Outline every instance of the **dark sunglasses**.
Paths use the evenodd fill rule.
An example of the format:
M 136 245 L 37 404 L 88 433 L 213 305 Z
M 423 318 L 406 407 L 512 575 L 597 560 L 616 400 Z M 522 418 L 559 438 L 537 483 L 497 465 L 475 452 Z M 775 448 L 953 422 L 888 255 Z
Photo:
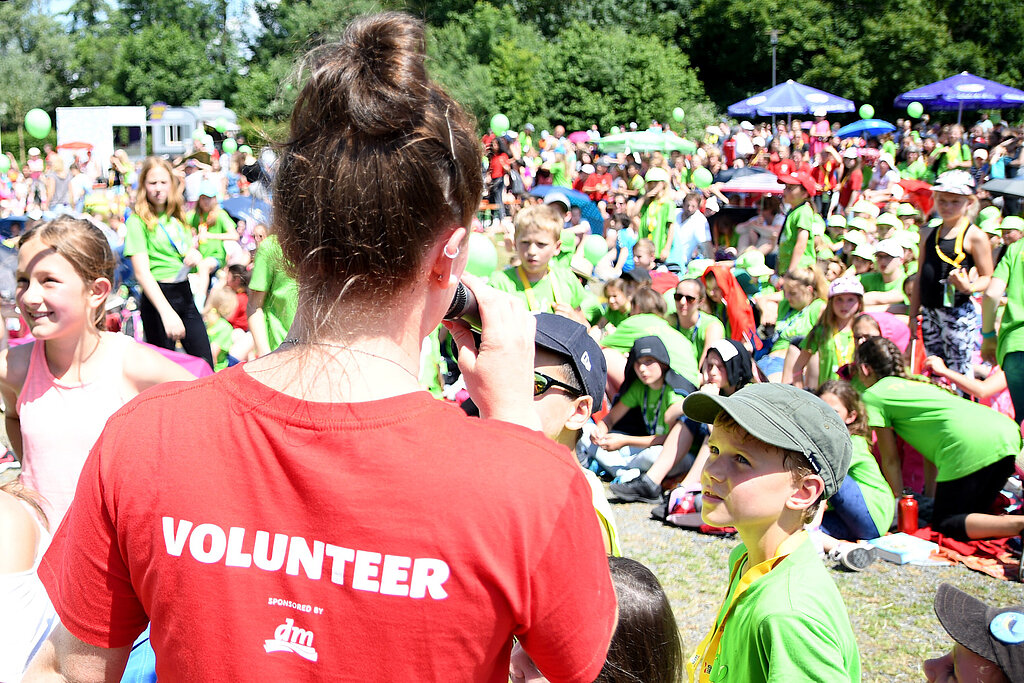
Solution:
M 688 303 L 692 303 L 698 300 L 696 296 L 687 295 L 679 293 L 675 293 L 674 298 L 676 302 L 679 302 L 685 298 Z
M 576 388 L 537 371 L 534 371 L 534 397 L 539 396 L 543 394 L 552 387 L 557 387 L 563 389 L 576 398 L 582 395 L 581 391 Z

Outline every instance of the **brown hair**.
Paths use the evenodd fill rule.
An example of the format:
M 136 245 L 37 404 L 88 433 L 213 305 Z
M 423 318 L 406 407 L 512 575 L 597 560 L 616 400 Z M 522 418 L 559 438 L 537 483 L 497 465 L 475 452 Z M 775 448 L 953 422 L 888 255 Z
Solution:
M 802 285 L 812 287 L 815 299 L 828 300 L 828 289 L 829 285 L 822 271 L 816 266 L 798 267 L 787 272 L 784 277 L 795 281 Z
M 228 318 L 234 313 L 238 306 L 238 297 L 236 293 L 227 287 L 218 287 L 211 290 L 206 303 L 206 310 L 212 309 L 217 311 L 221 318 Z
M 0 490 L 24 502 L 31 508 L 47 531 L 49 531 L 49 521 L 47 516 L 41 505 L 39 494 L 26 488 L 17 479 L 0 485 Z
M 275 185 L 274 231 L 299 285 L 299 316 L 308 316 L 314 330 L 328 323 L 322 308 L 396 292 L 418 268 L 431 242 L 453 226 L 468 226 L 479 204 L 483 183 L 479 168 L 482 151 L 475 135 L 473 120 L 427 75 L 424 23 L 404 13 L 388 12 L 356 18 L 338 41 L 313 50 L 303 63 L 309 75 L 293 109 L 288 140 L 282 145 Z
M 183 207 L 183 199 L 181 182 L 170 163 L 166 160 L 155 156 L 151 156 L 146 158 L 140 171 L 134 205 L 134 212 L 144 223 L 148 229 L 155 229 L 157 214 L 155 208 L 150 204 L 145 186 L 148 174 L 155 168 L 162 168 L 168 173 L 170 180 L 170 185 L 166 202 L 165 213 L 185 224 L 186 218 Z
M 630 315 L 649 314 L 654 314 L 664 317 L 667 311 L 667 304 L 664 297 L 649 287 L 641 287 L 632 293 L 630 300 Z
M 846 426 L 851 435 L 866 437 L 870 436 L 865 408 L 858 393 L 849 382 L 841 380 L 829 380 L 820 386 L 815 393 L 819 398 L 826 394 L 831 394 L 837 397 L 848 412 L 857 414 L 855 420 Z
M 893 376 L 897 377 L 908 378 L 905 368 L 903 356 L 898 347 L 891 341 L 882 336 L 867 338 L 857 346 L 855 353 L 855 363 L 859 365 L 863 364 L 869 366 L 874 374 L 879 378 Z
M 516 215 L 514 223 L 514 238 L 517 243 L 525 232 L 533 230 L 541 231 L 548 234 L 554 242 L 559 242 L 563 229 L 563 221 L 560 215 L 549 205 L 540 204 L 527 206 L 521 209 Z
M 99 279 L 105 279 L 114 284 L 116 262 L 105 235 L 102 231 L 87 220 L 74 218 L 65 215 L 48 222 L 35 224 L 21 236 L 18 242 L 19 249 L 33 239 L 38 239 L 68 261 L 87 286 Z M 104 330 L 105 308 L 101 306 L 92 313 L 92 322 L 99 330 Z

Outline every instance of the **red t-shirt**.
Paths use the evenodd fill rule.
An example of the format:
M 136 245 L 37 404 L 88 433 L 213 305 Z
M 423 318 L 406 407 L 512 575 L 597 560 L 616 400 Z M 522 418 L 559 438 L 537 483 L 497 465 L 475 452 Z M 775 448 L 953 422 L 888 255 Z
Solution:
M 852 193 L 855 191 L 859 192 L 862 188 L 863 182 L 863 175 L 861 169 L 857 169 L 841 181 L 840 186 L 839 205 L 845 208 L 849 206 Z
M 778 161 L 772 162 L 768 165 L 769 170 L 778 176 L 790 175 L 796 171 L 797 165 L 792 159 L 779 159 Z
M 589 487 L 573 455 L 529 430 L 497 421 L 473 419 L 422 392 L 377 401 L 349 404 L 305 402 L 279 393 L 252 379 L 241 365 L 196 382 L 165 384 L 138 397 L 111 418 L 85 464 L 73 504 L 39 567 L 39 574 L 64 625 L 81 640 L 99 647 L 128 646 L 151 620 L 158 678 L 166 680 L 283 680 L 507 681 L 511 636 L 516 635 L 541 669 L 554 680 L 590 682 L 599 674 L 614 626 L 615 598 Z
M 600 174 L 596 173 L 590 175 L 582 190 L 590 197 L 592 201 L 608 201 L 608 191 L 611 187 L 612 183 L 612 178 L 610 173 Z
M 489 176 L 492 180 L 500 178 L 507 172 L 506 170 L 509 165 L 509 158 L 505 153 L 500 153 L 491 158 L 489 165 Z

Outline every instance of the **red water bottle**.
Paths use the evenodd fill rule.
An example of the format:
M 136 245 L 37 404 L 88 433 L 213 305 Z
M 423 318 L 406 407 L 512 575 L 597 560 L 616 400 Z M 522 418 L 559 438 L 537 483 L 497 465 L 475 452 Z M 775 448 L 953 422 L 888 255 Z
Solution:
M 898 503 L 898 531 L 907 534 L 914 534 L 918 529 L 918 504 L 913 495 L 913 492 L 909 489 L 905 489 Z

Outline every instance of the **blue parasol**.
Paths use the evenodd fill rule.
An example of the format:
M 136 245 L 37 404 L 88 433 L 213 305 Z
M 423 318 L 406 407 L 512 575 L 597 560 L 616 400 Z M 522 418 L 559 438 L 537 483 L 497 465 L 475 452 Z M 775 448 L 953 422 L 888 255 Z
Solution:
M 238 196 L 220 202 L 220 206 L 235 220 L 243 219 L 249 222 L 261 223 L 269 225 L 271 213 L 271 205 L 266 202 L 251 196 Z
M 915 101 L 920 102 L 927 110 L 958 110 L 958 122 L 964 109 L 1003 108 L 1018 108 L 1024 106 L 1024 91 L 973 75 L 965 71 L 956 75 L 901 94 L 894 101 L 895 106 L 904 107 Z
M 604 235 L 604 221 L 599 208 L 586 194 L 570 188 L 552 185 L 536 185 L 528 192 L 532 196 L 544 198 L 548 193 L 557 192 L 564 194 L 572 206 L 579 206 L 581 210 L 581 217 L 589 222 L 593 234 Z
M 892 132 L 896 130 L 896 126 L 883 120 L 877 119 L 862 119 L 840 128 L 835 135 L 840 138 L 861 137 L 866 138 Z
M 832 113 L 853 112 L 855 108 L 854 102 L 836 95 L 801 84 L 790 79 L 770 89 L 729 106 L 728 113 L 733 116 L 770 116 L 782 114 L 810 114 L 819 109 Z

